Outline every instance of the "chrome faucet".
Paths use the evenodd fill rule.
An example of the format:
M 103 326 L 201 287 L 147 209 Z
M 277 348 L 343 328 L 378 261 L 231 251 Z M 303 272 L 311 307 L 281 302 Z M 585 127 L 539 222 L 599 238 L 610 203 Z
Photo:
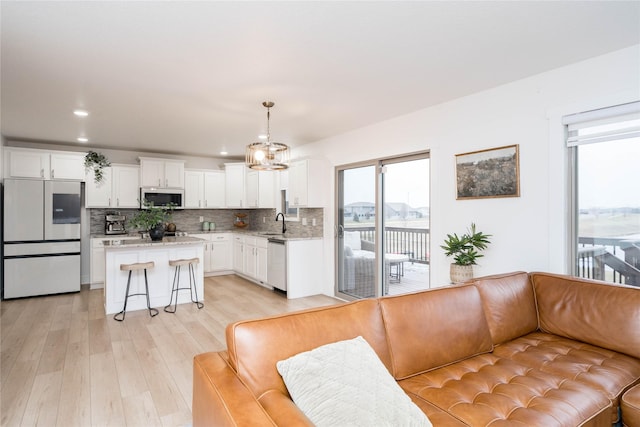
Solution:
M 275 220 L 278 221 L 280 216 L 282 217 L 282 223 L 283 221 L 282 228 L 282 233 L 283 235 L 286 231 L 286 228 L 285 217 L 283 213 L 281 212 L 277 214 Z

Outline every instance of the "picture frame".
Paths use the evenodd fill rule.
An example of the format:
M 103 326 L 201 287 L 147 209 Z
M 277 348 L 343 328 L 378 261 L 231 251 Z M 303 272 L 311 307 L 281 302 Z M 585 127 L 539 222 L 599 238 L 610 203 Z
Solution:
M 520 197 L 519 168 L 519 145 L 515 144 L 455 155 L 456 159 L 456 200 L 491 198 Z

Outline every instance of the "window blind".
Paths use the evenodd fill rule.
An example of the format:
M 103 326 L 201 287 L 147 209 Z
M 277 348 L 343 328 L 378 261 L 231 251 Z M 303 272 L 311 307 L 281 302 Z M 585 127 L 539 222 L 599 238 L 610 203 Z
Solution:
M 640 101 L 634 102 L 601 109 L 578 113 L 563 117 L 563 124 L 567 126 L 568 133 L 567 142 L 567 147 L 573 147 L 579 145 L 624 139 L 640 137 Z

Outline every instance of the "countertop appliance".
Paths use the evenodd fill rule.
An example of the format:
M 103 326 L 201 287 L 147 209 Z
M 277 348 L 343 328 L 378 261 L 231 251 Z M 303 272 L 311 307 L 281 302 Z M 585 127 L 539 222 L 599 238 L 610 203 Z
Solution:
M 153 203 L 153 206 L 160 207 L 167 207 L 171 206 L 175 209 L 184 209 L 184 190 L 180 189 L 170 189 L 150 187 L 140 187 L 140 209 L 145 209 L 144 202 L 148 202 Z
M 80 291 L 81 182 L 4 179 L 4 229 L 3 262 L 4 268 L 3 299 Z
M 285 242 L 282 240 L 268 238 L 267 255 L 268 263 L 267 268 L 267 283 L 276 289 L 286 292 L 287 290 L 287 280 L 286 249 Z
M 126 216 L 119 213 L 121 212 L 107 212 L 105 216 L 105 234 L 110 235 L 126 234 L 127 232 L 125 226 Z

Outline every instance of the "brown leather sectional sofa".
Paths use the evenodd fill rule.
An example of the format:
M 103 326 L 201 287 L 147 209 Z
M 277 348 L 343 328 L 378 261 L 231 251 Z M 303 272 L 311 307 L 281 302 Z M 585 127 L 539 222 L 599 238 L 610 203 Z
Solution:
M 439 288 L 407 295 L 365 300 L 229 325 L 226 332 L 228 352 L 199 354 L 194 359 L 193 426 L 303 426 L 312 425 L 290 398 L 276 367 L 276 362 L 329 343 L 361 336 L 365 338 L 401 387 L 436 426 L 610 426 L 622 420 L 627 426 L 638 426 L 640 378 L 640 289 L 606 284 L 559 275 L 519 272 L 476 279 L 461 286 Z

